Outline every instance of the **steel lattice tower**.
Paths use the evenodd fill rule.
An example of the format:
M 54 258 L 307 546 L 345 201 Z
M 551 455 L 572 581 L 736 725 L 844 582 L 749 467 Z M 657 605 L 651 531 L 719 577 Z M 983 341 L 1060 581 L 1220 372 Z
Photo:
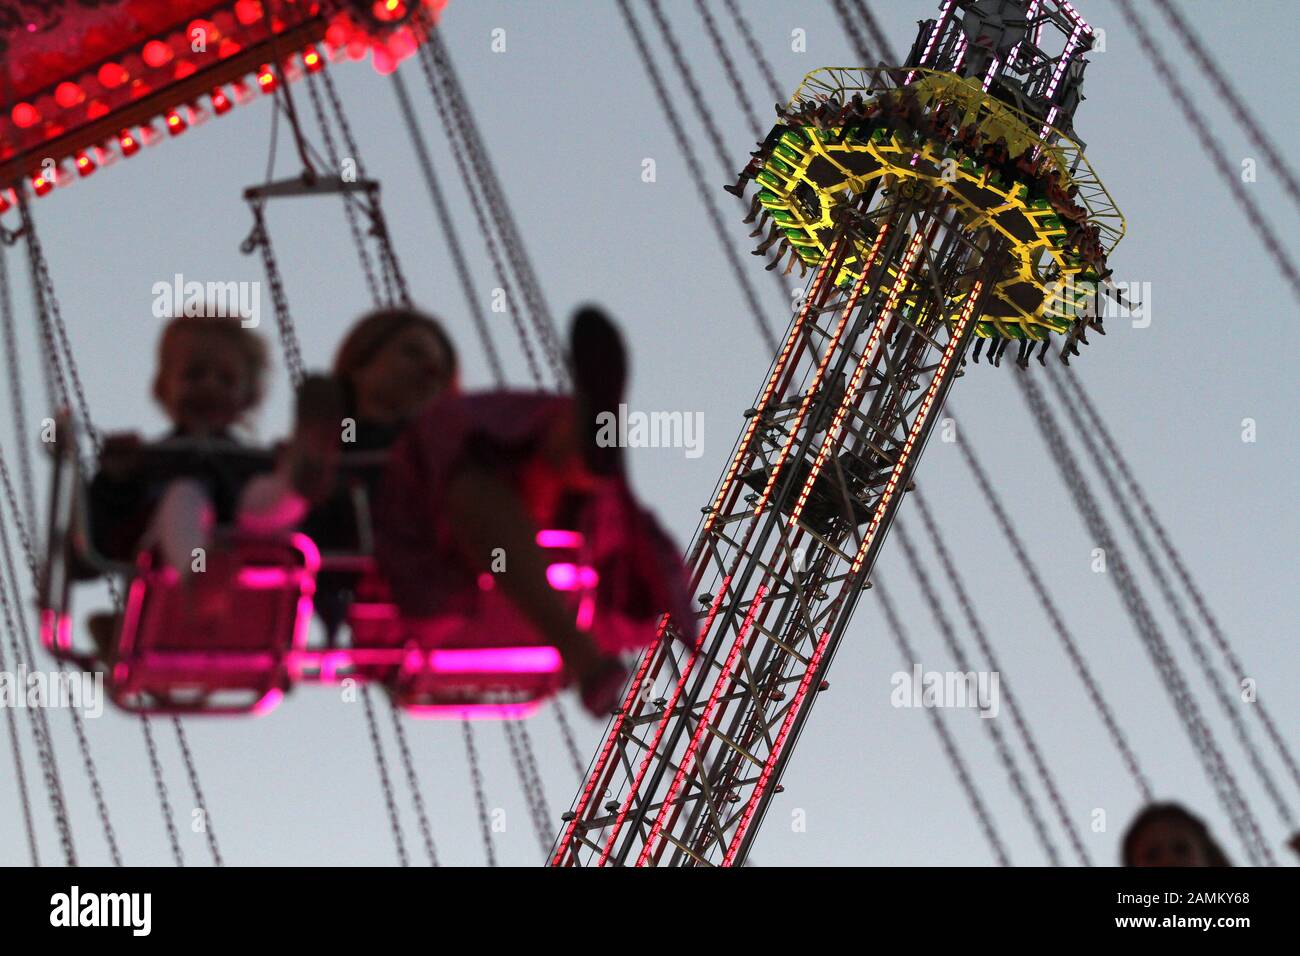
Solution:
M 1104 256 L 1122 234 L 1122 220 L 1069 134 L 1093 32 L 1064 0 L 947 0 L 937 20 L 924 22 L 905 66 L 820 70 L 806 78 L 790 103 L 848 103 L 855 94 L 878 107 L 876 129 L 783 129 L 779 144 L 758 179 L 762 199 L 803 260 L 814 265 L 808 291 L 769 370 L 696 536 L 688 559 L 701 608 L 696 633 L 683 639 L 668 632 L 643 656 L 556 843 L 553 865 L 733 865 L 743 863 L 841 639 L 939 414 L 975 336 L 1037 340 L 1052 332 L 1079 337 L 1090 318 L 1078 314 L 1072 282 L 1105 279 Z M 1072 206 L 1050 201 L 956 150 L 959 128 L 983 142 L 1018 143 Z M 1073 230 L 1060 217 L 1081 207 L 1087 215 Z M 1084 248 L 1090 226 L 1102 254 Z

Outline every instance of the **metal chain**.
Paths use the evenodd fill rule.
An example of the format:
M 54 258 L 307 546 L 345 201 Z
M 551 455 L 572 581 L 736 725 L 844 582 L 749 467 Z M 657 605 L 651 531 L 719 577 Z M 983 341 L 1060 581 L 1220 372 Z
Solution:
M 1050 457 L 1056 464 L 1094 541 L 1107 554 L 1108 574 L 1120 593 L 1121 600 L 1147 650 L 1220 802 L 1254 863 L 1273 861 L 1271 851 L 1260 836 L 1258 826 L 1200 711 L 1178 663 L 1174 657 L 1133 577 L 1113 535 L 1052 412 L 1032 376 L 1019 374 L 1013 376 L 1020 388 L 1048 447 Z
M 760 70 L 769 87 L 769 92 L 776 103 L 784 100 L 784 95 L 773 69 L 758 43 L 748 22 L 736 0 L 723 0 L 742 38 L 744 44 Z
M 466 719 L 462 719 L 462 727 L 475 803 L 479 820 L 480 831 L 489 867 L 495 867 L 497 864 L 483 784 L 483 778 L 470 722 Z
M 1207 631 L 1223 655 L 1232 674 L 1240 676 L 1247 672 L 1190 572 L 1178 549 L 1173 543 L 1143 489 L 1136 479 L 1111 433 L 1076 374 L 1063 376 L 1073 392 L 1122 477 L 1129 493 L 1137 503 L 1183 587 L 1188 593 Z M 1300 771 L 1295 758 L 1261 700 L 1257 698 L 1253 705 L 1269 736 L 1296 784 L 1300 788 Z
M 13 313 L 12 291 L 9 278 L 7 260 L 7 250 L 0 244 L 0 323 L 2 327 L 15 439 L 18 451 L 19 472 L 23 485 L 24 514 L 28 525 L 34 527 L 37 519 L 31 450 L 26 439 L 29 427 L 22 380 L 22 368 Z
M 706 0 L 695 0 L 695 5 L 726 74 L 741 110 L 745 115 L 755 137 L 761 137 L 763 133 L 760 122 L 749 97 L 745 92 L 745 85 L 739 74 L 736 63 L 730 54 L 712 12 L 708 8 Z
M 854 0 L 854 6 L 871 34 L 873 41 L 887 64 L 895 66 L 901 65 L 898 60 L 886 33 L 884 32 L 869 5 L 862 0 Z
M 545 805 L 538 791 L 524 755 L 518 734 L 520 729 L 514 720 L 503 720 L 501 724 L 508 745 L 510 757 L 519 778 L 534 830 L 544 857 L 548 855 L 553 841 Z
M 404 771 L 411 794 L 423 843 L 432 867 L 438 867 L 439 864 L 430 824 L 404 727 L 400 718 L 400 710 L 390 697 L 389 706 L 393 729 Z
M 734 94 L 749 119 L 754 136 L 759 140 L 763 139 L 764 133 L 744 84 L 736 68 L 723 37 L 706 5 L 705 0 L 696 0 L 696 5 L 704 21 L 715 50 L 723 64 Z M 705 125 L 715 130 L 715 149 L 722 139 L 716 132 L 716 126 L 699 93 L 699 87 L 693 76 L 667 21 L 661 17 L 659 24 L 679 66 L 686 63 L 684 77 L 688 85 L 697 114 Z M 783 298 L 787 293 L 784 276 L 776 271 L 770 271 L 771 275 Z M 735 173 L 723 150 L 719 154 L 725 174 L 731 175 Z
M 97 770 L 86 734 L 82 717 L 78 709 L 71 708 L 70 713 L 77 744 L 90 785 L 111 858 L 115 866 L 123 866 L 122 860 Z M 2 449 L 0 449 L 0 478 L 19 539 L 20 545 L 33 585 L 38 583 L 38 571 L 35 553 L 30 534 L 20 511 L 11 475 Z M 16 594 L 18 589 L 17 576 L 11 567 L 10 574 Z M 60 671 L 66 673 L 68 669 L 66 662 L 58 661 Z
M 852 15 L 847 3 L 843 0 L 831 0 L 831 4 L 834 8 L 839 18 L 843 29 L 850 39 L 854 52 L 862 63 L 863 66 L 871 66 L 873 58 L 865 39 Z
M 359 222 L 356 208 L 350 193 L 341 193 L 346 221 L 373 305 L 379 307 L 382 301 L 370 256 Z M 307 86 L 317 123 L 321 131 L 329 162 L 336 173 L 341 169 L 341 161 L 329 123 L 325 114 L 315 73 L 307 73 Z M 354 156 L 354 160 L 358 165 L 360 175 L 360 159 Z
M 489 210 L 518 279 L 538 338 L 547 357 L 556 386 L 562 388 L 568 384 L 568 374 L 552 317 L 495 170 L 446 47 L 437 28 L 428 29 L 428 42 L 420 48 L 431 68 L 441 73 L 445 93 L 475 171 Z
M 1296 205 L 1300 208 L 1300 191 L 1296 179 L 1279 151 L 1265 132 L 1246 103 L 1240 98 L 1213 57 L 1209 55 L 1184 18 L 1168 0 L 1155 0 L 1157 5 L 1221 97 L 1229 106 L 1243 127 L 1275 169 L 1287 194 Z
M 388 767 L 384 753 L 368 684 L 362 683 L 360 687 L 360 694 L 364 707 L 364 711 L 385 802 L 400 864 L 403 868 L 410 865 Z
M 697 116 L 703 126 L 720 166 L 729 173 L 736 171 L 734 157 L 729 153 L 720 130 L 708 108 L 704 94 L 673 30 L 663 11 L 659 0 L 647 0 L 647 5 L 669 52 L 675 67 L 685 85 Z
M 1300 300 L 1300 274 L 1254 200 L 1249 194 L 1219 141 L 1214 136 L 1193 102 L 1189 93 L 1162 54 L 1145 24 L 1138 16 L 1131 0 L 1115 0 L 1123 16 L 1137 36 L 1139 42 L 1166 87 L 1195 133 L 1203 151 L 1224 180 L 1262 243 L 1289 284 L 1295 297 Z
M 8 522 L 0 512 L 0 557 L 3 561 L 5 577 L 0 579 L 0 607 L 15 663 L 26 667 L 30 674 L 36 671 L 34 650 L 25 617 L 20 610 L 22 604 L 21 589 L 15 567 L 8 530 Z M 77 866 L 77 861 L 70 820 L 49 727 L 48 719 L 43 706 L 30 709 L 33 738 L 48 792 L 66 864 L 70 866 Z
M 969 628 L 990 670 L 1001 675 L 999 689 L 1040 781 L 1048 795 L 1059 822 L 1081 863 L 1085 866 L 1093 865 L 1090 856 L 1066 807 L 1058 786 L 1016 697 L 1013 693 L 1005 671 L 998 661 L 983 625 L 974 607 L 970 594 L 960 576 L 938 526 L 925 498 L 917 487 L 912 494 L 931 545 L 940 562 L 943 572 L 953 589 Z
M 176 732 L 179 746 L 189 782 L 199 809 L 203 815 L 205 837 L 215 866 L 222 867 L 224 863 L 209 816 L 207 804 L 204 797 L 194 758 L 178 717 L 173 715 L 171 721 Z
M 393 245 L 376 186 L 368 195 L 369 205 L 367 211 L 371 219 L 371 234 L 376 238 L 381 266 L 386 270 L 386 297 L 390 305 L 399 304 L 410 308 L 411 302 L 409 288 Z M 330 71 L 327 69 L 318 74 L 323 85 L 335 121 L 338 125 L 345 147 L 356 163 L 358 174 L 364 178 L 366 174 L 364 163 L 359 146 Z
M 554 843 L 552 822 L 550 817 L 549 804 L 545 794 L 543 782 L 535 747 L 525 721 L 519 721 L 516 725 L 526 768 L 531 777 L 543 825 L 543 831 L 546 837 L 543 855 L 548 855 Z
M 399 305 L 409 308 L 412 304 L 407 282 L 401 268 L 382 208 L 378 185 L 374 185 L 368 192 L 369 206 L 368 210 L 372 221 L 371 232 L 374 236 L 378 245 L 381 264 L 384 268 L 387 298 L 390 305 Z
M 492 231 L 487 221 L 464 155 L 462 142 L 455 135 L 449 135 L 448 140 L 460 179 L 464 183 L 480 234 L 483 236 L 494 271 L 506 295 L 507 309 L 533 380 L 540 386 L 543 379 L 528 333 L 519 312 L 514 291 Z M 441 127 L 449 131 L 455 129 L 455 124 L 451 117 L 433 66 L 425 49 L 422 45 L 416 57 L 436 106 Z
M 553 701 L 553 710 L 559 725 L 563 742 L 571 763 L 580 782 L 585 781 L 586 771 L 576 739 L 565 709 L 557 696 Z
M 940 634 L 953 657 L 960 672 L 971 672 L 972 668 L 951 621 L 943 607 L 941 599 L 915 548 L 904 522 L 900 520 L 895 523 L 894 528 L 908 565 L 921 588 Z M 992 720 L 979 721 L 989 733 L 1008 778 L 1052 866 L 1061 866 L 1059 852 L 1041 816 L 1035 799 L 1026 783 L 1013 753 L 996 721 Z
M 58 359 L 59 351 L 50 319 L 50 309 L 46 299 L 45 284 L 41 266 L 42 252 L 24 193 L 20 191 L 18 197 L 18 206 L 22 223 L 19 232 L 26 240 L 31 282 L 43 347 L 42 352 L 43 366 L 46 376 L 47 397 L 51 406 L 57 409 L 68 409 L 70 404 L 67 382 Z
M 676 37 L 657 0 L 652 0 L 651 9 L 673 59 L 686 85 L 697 116 L 707 130 L 724 173 L 729 176 L 734 175 L 736 171 L 723 144 L 723 139 L 712 114 L 707 107 L 702 91 Z M 782 300 L 787 296 L 786 281 L 781 273 L 775 270 L 768 272 L 778 288 Z M 737 74 L 730 73 L 734 93 L 743 101 L 748 102 Z M 724 61 L 731 60 L 719 34 L 715 39 L 715 49 Z M 762 138 L 761 126 L 755 136 Z M 744 204 L 743 198 L 737 197 L 738 202 Z
M 174 862 L 178 868 L 185 865 L 178 832 L 172 817 L 171 803 L 151 723 L 148 717 L 142 714 L 139 719 L 148 757 L 158 796 Z
M 265 223 L 263 201 L 254 199 L 249 202 L 255 219 L 253 229 L 241 245 L 241 251 L 247 254 L 256 250 L 260 252 L 271 293 L 278 331 L 286 366 L 292 385 L 296 391 L 306 375 L 298 337 L 291 315 L 282 279 Z
M 496 384 L 500 387 L 504 385 L 505 378 L 497 351 L 475 290 L 471 271 L 454 222 L 447 206 L 445 195 L 437 176 L 405 83 L 399 72 L 394 71 L 391 76 L 396 97 L 415 152 L 418 165 L 434 206 L 441 233 L 447 244 L 466 305 Z
M 15 714 L 15 707 L 4 707 L 15 767 L 15 776 L 32 867 L 40 867 L 38 844 L 36 837 L 31 803 Z M 3 642 L 0 642 L 0 672 L 9 672 L 4 650 Z
M 1124 765 L 1146 804 L 1155 800 L 1153 789 L 1075 639 L 1012 523 L 993 484 L 973 451 L 971 442 L 959 440 L 956 445 L 974 478 L 984 500 L 988 502 L 998 525 L 1064 649 L 1094 708 L 1098 713 Z M 963 431 L 950 409 L 949 413 L 959 434 Z
M 1048 379 L 1075 430 L 1114 501 L 1122 520 L 1150 571 L 1160 593 L 1170 611 L 1215 699 L 1231 724 L 1251 764 L 1283 823 L 1290 829 L 1295 829 L 1295 820 L 1272 775 L 1254 744 L 1244 720 L 1216 674 L 1204 643 L 1198 638 L 1182 602 L 1175 593 L 1148 540 L 1107 462 L 1106 457 L 1060 379 L 1054 362 L 1048 373 Z M 1243 674 L 1240 670 L 1233 673 L 1234 684 Z
M 975 813 L 981 829 L 990 845 L 1000 866 L 1010 866 L 1011 862 L 1007 850 L 953 737 L 945 725 L 938 708 L 923 708 L 929 717 L 950 765 Z M 906 664 L 910 665 L 918 659 L 905 629 L 879 573 L 873 578 L 873 587 L 886 618 L 889 630 Z
M 97 455 L 100 447 L 100 436 L 92 421 L 87 398 L 74 358 L 69 338 L 46 259 L 25 199 L 20 194 L 19 203 L 34 268 L 39 279 L 44 308 L 40 317 L 47 348 L 52 349 L 55 369 L 60 369 L 60 379 L 65 374 L 71 384 L 83 425 Z M 68 399 L 67 381 L 60 381 L 61 400 L 66 404 Z
M 97 458 L 100 448 L 100 436 L 94 424 L 47 263 L 25 197 L 20 194 L 19 203 L 32 261 L 33 275 L 38 292 L 40 318 L 48 364 L 59 378 L 58 388 L 61 404 L 66 407 L 68 403 L 68 390 L 61 366 L 66 366 L 67 376 L 71 380 L 83 426 L 91 440 Z M 171 815 L 166 786 L 148 718 L 141 714 L 141 722 L 165 822 L 177 865 L 183 865 L 178 838 Z M 109 581 L 109 589 L 115 606 L 120 614 L 122 601 L 114 582 Z M 189 749 L 183 728 L 178 722 L 175 729 L 181 749 Z M 88 766 L 94 766 L 87 751 L 82 754 Z M 198 792 L 195 799 L 201 801 Z
M 627 0 L 618 0 L 618 5 L 658 99 L 668 121 L 679 149 L 690 171 L 690 177 L 698 192 L 734 277 L 740 286 L 765 347 L 773 353 L 777 348 L 777 341 L 731 241 L 712 193 L 706 187 L 704 174 L 686 133 L 679 115 L 669 96 L 663 79 Z

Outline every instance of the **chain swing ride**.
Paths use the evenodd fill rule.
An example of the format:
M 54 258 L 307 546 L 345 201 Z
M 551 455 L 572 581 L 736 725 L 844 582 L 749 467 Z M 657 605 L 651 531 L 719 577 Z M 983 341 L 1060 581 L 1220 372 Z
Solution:
M 220 543 L 238 557 L 241 621 L 204 632 L 175 626 L 185 612 L 176 579 L 144 554 L 129 564 L 102 559 L 89 543 L 83 485 L 87 467 L 75 439 L 58 443 L 41 563 L 31 462 L 20 448 L 20 496 L 1 458 L 10 514 L 39 586 L 41 643 L 64 665 L 105 670 L 113 703 L 141 717 L 161 802 L 168 804 L 148 717 L 173 719 L 196 796 L 200 786 L 177 715 L 269 713 L 297 685 L 358 680 L 400 861 L 409 862 L 368 686 L 384 688 L 429 862 L 438 860 L 399 713 L 461 720 L 488 863 L 496 863 L 470 719 L 501 719 L 539 841 L 553 865 L 738 865 L 744 863 L 872 570 L 953 382 L 984 348 L 994 366 L 1014 339 L 1020 369 L 1058 342 L 1064 363 L 1102 329 L 1102 297 L 1121 300 L 1108 263 L 1125 223 L 1073 132 L 1093 30 L 1066 0 L 946 0 L 901 63 L 810 72 L 780 113 L 733 192 L 755 183 L 747 221 L 768 232 L 758 251 L 812 275 L 688 553 L 701 610 L 693 634 L 662 624 L 586 770 L 563 711 L 556 711 L 571 761 L 585 778 L 553 847 L 541 776 L 525 720 L 564 685 L 556 648 L 508 640 L 523 629 L 506 599 L 489 600 L 471 635 L 434 648 L 411 646 L 367 552 L 325 553 L 305 534 L 264 538 L 223 531 Z M 264 93 L 291 130 L 304 174 L 245 190 L 254 224 L 242 251 L 262 257 L 285 361 L 295 385 L 305 371 L 266 216 L 273 199 L 338 194 L 374 305 L 410 304 L 410 294 L 383 215 L 378 181 L 369 179 L 326 63 L 367 55 L 391 81 L 485 354 L 498 384 L 502 368 L 397 63 L 411 58 L 426 80 L 495 272 L 512 303 L 511 320 L 536 384 L 568 382 L 552 318 L 434 21 L 443 2 L 121 3 L 120 36 L 96 22 L 70 27 L 54 13 L 27 31 L 42 39 L 84 28 L 77 53 L 30 58 L 33 69 L 10 76 L 0 138 L 0 214 L 17 206 L 22 224 L 4 239 L 28 244 L 50 405 L 69 409 L 65 432 L 98 442 L 28 202 L 135 152 L 166 134 L 173 136 Z M 1252 862 L 1274 862 L 1258 825 L 1159 635 L 1148 626 L 1143 636 Z M 88 569 L 119 582 L 121 624 L 108 652 L 76 645 L 70 601 L 73 582 Z M 596 586 L 578 531 L 553 527 L 537 537 L 554 558 L 548 578 L 589 626 Z M 309 643 L 321 572 L 350 576 L 345 642 Z M 1058 613 L 1043 603 L 1142 794 L 1152 791 Z M 628 1 L 617 3 L 697 181 L 704 179 Z M 32 728 L 68 863 L 75 860 L 47 725 Z M 1152 513 L 1147 516 L 1226 660 L 1234 657 Z M 716 20 L 696 3 L 752 126 L 757 122 Z M 32 661 L 20 642 L 19 582 L 11 567 L 4 595 L 11 652 Z M 326 153 L 310 145 L 290 87 L 303 81 Z M 81 725 L 77 735 L 115 863 L 121 861 Z M 1294 827 L 1289 808 L 1241 727 L 1237 728 L 1286 826 Z M 18 435 L 24 421 L 5 277 L 6 331 Z M 1068 835 L 1075 836 L 1027 727 L 1015 717 Z M 657 0 L 648 6 L 688 85 L 698 92 Z M 344 469 L 365 513 L 364 476 L 383 464 L 360 456 Z M 776 88 L 738 4 L 725 1 L 736 30 Z M 871 59 L 848 4 L 834 4 L 864 64 Z M 963 781 L 1000 861 L 1007 856 L 966 773 Z M 31 856 L 38 855 L 22 762 L 17 767 Z M 1299 785 L 1294 759 L 1261 706 L 1269 736 Z M 1022 784 L 1026 807 L 1052 862 L 1060 860 Z M 1021 383 L 1041 425 L 1051 414 L 1035 384 Z M 854 7 L 883 53 L 889 46 L 864 3 Z M 356 178 L 319 172 L 341 170 L 343 154 L 357 161 Z M 1005 519 L 1001 526 L 1025 567 L 1032 566 Z M 235 467 L 266 470 L 270 459 L 253 454 Z M 880 595 L 901 647 L 907 648 L 890 603 Z M 770 337 L 755 294 L 746 292 L 761 330 Z M 1125 604 L 1141 617 L 1140 595 Z

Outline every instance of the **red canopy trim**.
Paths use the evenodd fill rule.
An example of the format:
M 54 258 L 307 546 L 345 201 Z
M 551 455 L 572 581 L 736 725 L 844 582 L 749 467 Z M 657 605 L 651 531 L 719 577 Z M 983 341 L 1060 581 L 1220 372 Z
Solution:
M 156 123 L 174 136 L 257 95 L 252 91 L 273 92 L 279 76 L 292 80 L 323 67 L 324 60 L 363 59 L 369 54 L 377 71 L 388 73 L 423 40 L 423 23 L 437 17 L 447 0 L 241 0 L 45 0 L 41 3 L 0 2 L 0 51 L 4 64 L 0 77 L 0 185 L 13 187 L 26 176 L 38 196 L 165 138 Z M 0 213 L 14 200 L 11 190 L 0 191 Z

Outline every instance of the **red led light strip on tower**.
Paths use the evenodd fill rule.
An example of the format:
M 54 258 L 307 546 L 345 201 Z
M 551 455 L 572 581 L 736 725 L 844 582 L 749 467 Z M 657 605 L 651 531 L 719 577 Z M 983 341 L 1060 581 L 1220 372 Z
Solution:
M 722 861 L 722 866 L 727 867 L 731 866 L 756 811 L 760 795 L 765 792 L 775 770 L 775 765 L 784 746 L 803 701 L 807 695 L 829 642 L 830 631 L 824 631 L 819 639 L 809 664 L 783 720 L 781 727 L 765 762 L 759 778 L 738 824 L 737 829 Z
M 1080 33 L 1087 27 L 1080 20 L 1071 34 L 1055 70 L 1046 93 L 1046 98 L 1049 102 L 1054 96 L 1075 49 L 1079 42 Z M 1054 121 L 1059 112 L 1059 107 L 1053 104 L 1039 135 L 1039 139 L 1046 139 Z
M 604 866 L 611 854 L 614 844 L 629 811 L 630 807 L 649 768 L 652 758 L 656 752 L 687 680 L 692 671 L 704 642 L 711 629 L 720 606 L 727 592 L 732 578 L 728 574 L 722 582 L 712 604 L 698 638 L 657 726 L 650 746 L 646 751 L 634 780 L 620 809 L 597 865 Z
M 724 688 L 745 643 L 746 636 L 767 593 L 768 588 L 764 585 L 758 588 L 742 624 L 741 628 L 715 683 L 713 690 L 676 772 L 647 839 L 637 860 L 637 867 L 646 865 L 662 832 L 665 819 L 681 789 L 686 776 L 691 770 L 695 755 L 706 732 Z
M 1061 6 L 1064 11 L 1076 26 L 1090 35 L 1094 34 L 1093 30 L 1068 0 L 1060 0 Z
M 849 582 L 859 570 L 911 454 L 918 436 L 927 419 L 939 389 L 973 314 L 976 301 L 982 289 L 982 282 L 978 281 L 973 286 L 912 426 L 907 439 L 852 566 L 849 576 Z M 733 863 L 763 795 L 770 784 L 778 760 L 818 670 L 829 642 L 830 630 L 823 632 L 784 719 L 722 862 L 723 867 Z
M 659 626 L 655 642 L 646 651 L 612 728 L 602 748 L 594 769 L 590 775 L 574 810 L 574 816 L 566 830 L 557 852 L 552 861 L 552 866 L 562 866 L 572 839 L 601 777 L 634 700 L 639 692 L 652 659 L 659 648 L 668 623 L 668 615 L 664 614 Z
M 991 62 L 988 70 L 982 84 L 982 91 L 987 92 L 991 84 L 997 70 L 1001 64 L 998 58 L 994 57 Z
M 798 439 L 800 430 L 821 381 L 856 305 L 889 227 L 887 222 L 880 229 L 865 261 L 835 330 L 808 388 L 795 419 L 762 494 L 754 509 L 755 517 L 762 513 L 794 443 Z
M 910 270 L 919 252 L 924 236 L 923 231 L 917 230 L 901 262 L 898 275 L 885 307 L 877 318 L 865 347 L 855 368 L 844 397 L 839 406 L 823 441 L 808 477 L 791 512 L 790 521 L 792 525 L 799 520 L 817 478 L 838 438 L 839 432 L 850 409 L 856 401 L 858 392 L 876 351 L 884 330 L 908 281 Z
M 749 450 L 750 443 L 789 359 L 797 344 L 807 318 L 819 297 L 822 285 L 831 266 L 837 263 L 837 255 L 841 241 L 838 237 L 826 255 L 814 279 L 811 291 L 802 308 L 780 353 L 744 433 L 738 448 L 704 524 L 699 540 L 705 540 L 717 519 L 726 496 Z
M 955 0 L 946 0 L 945 4 L 936 23 L 930 34 L 919 65 L 926 66 L 936 43 L 946 23 L 953 6 Z M 915 74 L 914 70 L 909 73 L 904 83 L 911 83 Z
M 1032 21 L 1037 13 L 1041 0 L 1031 0 L 1028 8 L 1026 12 L 1026 21 Z M 1014 66 L 1017 62 L 1020 50 L 1023 44 L 1023 40 L 1015 44 L 1008 59 L 1008 63 Z M 1036 28 L 1034 43 L 1036 46 L 1038 40 Z
M 983 282 L 977 280 L 971 290 L 938 365 L 929 383 L 924 397 L 875 510 L 851 567 L 850 578 L 859 571 L 881 523 L 886 510 L 896 491 L 903 472 L 912 454 L 918 437 L 928 417 L 947 372 L 973 314 L 975 305 L 983 286 Z

